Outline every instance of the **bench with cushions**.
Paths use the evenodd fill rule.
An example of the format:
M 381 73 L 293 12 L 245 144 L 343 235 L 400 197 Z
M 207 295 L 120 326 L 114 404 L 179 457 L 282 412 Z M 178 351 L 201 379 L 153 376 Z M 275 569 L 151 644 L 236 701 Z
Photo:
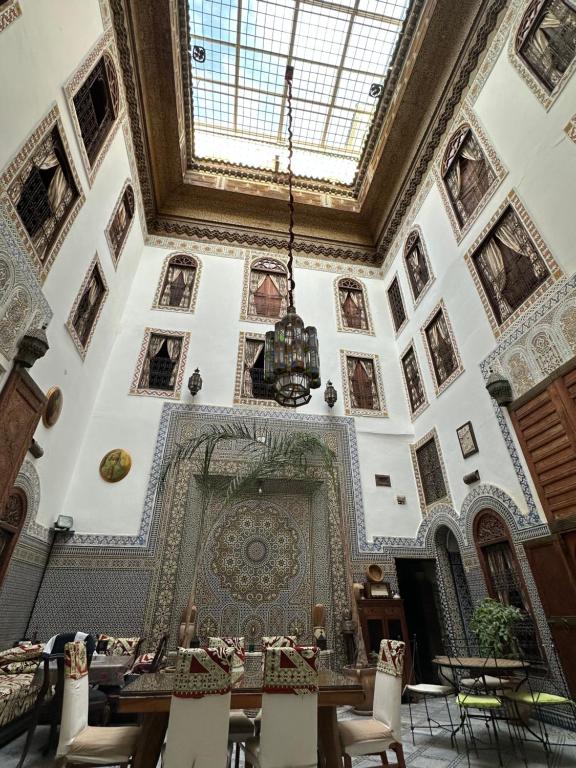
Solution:
M 0 745 L 6 743 L 21 733 L 27 728 L 29 716 L 34 708 L 42 682 L 42 676 L 34 675 L 40 663 L 44 645 L 33 646 L 11 648 L 0 652 Z

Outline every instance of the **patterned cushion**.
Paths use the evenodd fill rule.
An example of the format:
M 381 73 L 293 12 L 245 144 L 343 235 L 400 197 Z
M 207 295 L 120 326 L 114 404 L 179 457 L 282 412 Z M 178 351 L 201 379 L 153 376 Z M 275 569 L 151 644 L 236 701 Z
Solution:
M 201 698 L 208 695 L 223 694 L 229 693 L 231 689 L 231 660 L 234 652 L 232 648 L 224 647 L 220 648 L 179 648 L 174 679 L 173 697 L 182 698 Z
M 263 636 L 262 639 L 262 649 L 264 653 L 267 648 L 280 647 L 296 647 L 296 636 Z
M 34 645 L 10 648 L 0 652 L 0 668 L 4 668 L 9 664 L 34 659 L 39 659 L 45 646 L 42 644 Z
M 107 655 L 114 655 L 129 656 L 134 654 L 141 639 L 140 637 L 115 637 L 104 634 L 99 634 L 97 641 L 97 647 L 100 653 L 104 653 Z
M 131 673 L 138 674 L 148 672 L 150 668 L 154 658 L 155 654 L 154 652 L 149 652 L 141 655 L 137 657 L 132 668 Z
M 0 668 L 0 674 L 7 674 L 5 675 L 17 674 L 34 673 L 38 667 L 41 659 L 32 659 L 25 661 L 17 661 L 5 664 Z
M 0 676 L 0 727 L 14 720 L 24 714 L 32 708 L 36 701 L 39 690 L 39 684 L 32 685 L 34 675 L 30 673 L 25 674 L 17 674 Z
M 316 693 L 318 689 L 318 680 L 317 661 L 319 652 L 317 647 L 275 647 L 267 649 L 265 657 L 263 688 L 264 693 L 288 693 L 299 694 Z
M 211 648 L 217 648 L 228 647 L 233 650 L 232 663 L 232 667 L 236 669 L 244 666 L 246 656 L 244 640 L 244 637 L 210 637 L 208 641 L 208 646 Z

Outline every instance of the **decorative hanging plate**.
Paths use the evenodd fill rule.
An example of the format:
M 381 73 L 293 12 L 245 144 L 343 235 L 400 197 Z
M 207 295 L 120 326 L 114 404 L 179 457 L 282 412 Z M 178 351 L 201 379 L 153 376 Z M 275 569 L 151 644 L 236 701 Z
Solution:
M 101 461 L 99 471 L 103 480 L 110 483 L 114 483 L 120 481 L 126 477 L 131 468 L 131 455 L 122 449 L 113 449 L 106 454 Z
M 47 399 L 42 418 L 43 423 L 46 428 L 50 428 L 56 424 L 61 414 L 63 406 L 63 394 L 61 390 L 58 386 L 52 386 L 45 395 Z

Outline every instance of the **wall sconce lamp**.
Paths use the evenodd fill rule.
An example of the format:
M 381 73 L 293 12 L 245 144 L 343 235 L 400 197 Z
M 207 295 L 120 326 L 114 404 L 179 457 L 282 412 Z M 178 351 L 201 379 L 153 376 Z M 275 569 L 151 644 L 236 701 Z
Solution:
M 202 388 L 202 378 L 197 367 L 189 379 L 188 384 L 188 388 L 193 398 Z
M 331 381 L 329 380 L 326 387 L 324 394 L 324 400 L 331 409 L 337 401 L 337 392 Z
M 489 394 L 499 406 L 508 406 L 513 400 L 513 396 L 511 384 L 502 374 L 491 370 L 485 386 Z

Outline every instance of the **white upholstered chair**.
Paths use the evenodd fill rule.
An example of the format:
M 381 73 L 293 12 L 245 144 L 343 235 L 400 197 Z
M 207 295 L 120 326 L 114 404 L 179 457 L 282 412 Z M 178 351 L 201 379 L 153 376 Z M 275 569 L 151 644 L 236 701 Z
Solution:
M 129 766 L 135 753 L 140 729 L 135 726 L 111 727 L 96 727 L 88 725 L 89 693 L 86 645 L 83 641 L 67 643 L 64 650 L 65 658 L 64 683 L 62 711 L 59 739 L 56 756 L 58 765 Z
M 317 732 L 318 676 L 317 665 L 318 649 L 311 647 L 273 647 L 267 649 L 265 656 L 260 737 L 246 742 L 246 765 L 261 768 L 317 768 Z
M 373 717 L 369 719 L 339 721 L 338 726 L 345 767 L 351 768 L 353 756 L 380 755 L 383 765 L 389 765 L 386 754 L 386 750 L 391 750 L 396 754 L 397 762 L 390 765 L 396 765 L 400 768 L 406 768 L 402 745 L 401 720 L 401 702 L 405 644 L 399 641 L 385 639 L 381 641 L 374 691 Z
M 228 738 L 231 691 L 231 663 L 232 649 L 226 648 L 213 649 L 193 648 L 180 648 L 177 656 L 163 764 L 163 768 L 225 768 L 228 760 Z

